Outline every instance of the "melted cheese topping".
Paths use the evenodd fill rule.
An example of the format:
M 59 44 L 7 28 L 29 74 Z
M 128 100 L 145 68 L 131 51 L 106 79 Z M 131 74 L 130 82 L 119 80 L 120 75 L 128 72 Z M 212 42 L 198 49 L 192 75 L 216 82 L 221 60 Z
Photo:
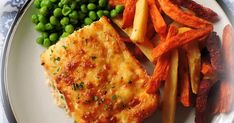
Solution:
M 80 123 L 87 122 L 120 122 L 124 123 L 135 122 L 139 122 L 146 118 L 155 110 L 158 103 L 159 102 L 158 95 L 146 93 L 146 87 L 149 77 L 136 60 L 132 57 L 119 37 L 106 18 L 102 18 L 97 22 L 93 23 L 93 24 L 75 32 L 71 35 L 52 46 L 41 55 L 41 62 L 48 74 L 51 80 L 55 81 L 57 88 L 61 94 L 63 94 L 70 112 L 75 120 Z

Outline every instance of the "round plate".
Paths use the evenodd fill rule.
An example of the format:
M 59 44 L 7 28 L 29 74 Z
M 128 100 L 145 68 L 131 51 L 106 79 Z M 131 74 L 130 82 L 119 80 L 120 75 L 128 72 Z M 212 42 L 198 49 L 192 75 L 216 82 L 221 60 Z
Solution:
M 1 75 L 3 84 L 5 88 L 4 89 L 7 96 L 4 97 L 6 107 L 7 100 L 9 99 L 10 105 L 15 118 L 18 123 L 72 123 L 73 121 L 64 111 L 56 106 L 54 102 L 48 86 L 44 71 L 40 63 L 40 55 L 45 49 L 38 45 L 37 45 L 35 41 L 39 34 L 39 33 L 34 30 L 34 25 L 31 21 L 31 15 L 36 12 L 34 7 L 32 5 L 32 1 L 27 4 L 25 10 L 16 21 L 14 27 L 12 31 L 9 35 L 8 39 L 5 44 L 3 55 L 2 64 L 2 71 Z M 211 8 L 220 15 L 220 21 L 215 24 L 215 31 L 221 36 L 223 29 L 225 25 L 230 23 L 227 17 L 221 8 L 216 2 L 215 0 L 195 0 L 199 3 Z M 178 106 L 176 114 L 176 123 L 189 123 L 194 122 L 194 113 L 193 109 L 189 108 L 183 108 Z M 146 120 L 146 122 L 160 122 L 161 116 L 158 110 L 153 116 Z M 7 110 L 7 114 L 11 114 L 11 110 Z M 224 123 L 224 120 L 220 120 L 220 122 Z M 13 122 L 15 120 L 9 119 Z

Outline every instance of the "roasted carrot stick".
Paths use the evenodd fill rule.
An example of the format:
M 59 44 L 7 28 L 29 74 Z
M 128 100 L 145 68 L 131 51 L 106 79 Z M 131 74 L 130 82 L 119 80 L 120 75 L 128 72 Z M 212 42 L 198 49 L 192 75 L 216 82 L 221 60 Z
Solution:
M 123 14 L 123 23 L 122 28 L 126 28 L 132 26 L 133 24 L 134 17 L 135 13 L 136 5 L 137 0 L 126 0 L 125 4 L 125 8 Z
M 146 0 L 148 1 L 149 9 L 150 14 L 151 18 L 152 21 L 156 32 L 160 33 L 161 34 L 167 33 L 166 32 L 167 26 L 161 14 L 156 5 L 156 4 L 155 0 Z

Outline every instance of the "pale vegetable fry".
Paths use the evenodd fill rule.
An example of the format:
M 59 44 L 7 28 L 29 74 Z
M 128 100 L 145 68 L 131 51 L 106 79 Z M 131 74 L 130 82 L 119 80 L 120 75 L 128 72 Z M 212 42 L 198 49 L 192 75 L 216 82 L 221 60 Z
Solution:
M 195 94 L 197 94 L 199 84 L 200 80 L 201 63 L 201 55 L 198 43 L 197 42 L 193 42 L 191 43 L 190 43 L 184 46 L 184 48 L 186 51 L 188 59 L 189 69 L 191 83 L 192 91 Z
M 167 29 L 167 26 L 161 14 L 156 5 L 156 4 L 155 0 L 147 0 L 148 2 L 149 7 L 149 11 L 151 18 L 152 21 L 154 26 L 155 31 L 161 34 L 162 34 L 166 33 Z
M 134 18 L 135 13 L 136 5 L 137 0 L 126 0 L 125 4 L 125 8 L 123 14 L 123 23 L 122 28 L 126 28 L 132 26 Z
M 171 55 L 170 66 L 168 76 L 165 84 L 164 91 L 162 109 L 162 119 L 163 123 L 174 123 L 175 116 L 176 104 L 177 91 L 177 87 L 178 81 L 177 83 L 178 75 L 178 50 L 174 50 Z
M 130 38 L 133 42 L 140 43 L 144 42 L 145 37 L 147 28 L 148 14 L 148 7 L 147 0 L 137 0 L 136 7 L 135 15 L 133 25 L 133 30 L 131 35 Z

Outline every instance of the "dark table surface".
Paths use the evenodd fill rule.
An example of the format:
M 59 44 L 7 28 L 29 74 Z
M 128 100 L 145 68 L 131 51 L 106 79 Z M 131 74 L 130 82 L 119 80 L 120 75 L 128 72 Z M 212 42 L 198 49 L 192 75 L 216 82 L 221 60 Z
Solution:
M 14 17 L 18 14 L 17 13 L 23 5 L 24 4 L 26 0 L 0 0 L 0 54 L 8 31 L 12 25 L 12 22 L 14 21 Z M 234 0 L 216 0 L 223 8 L 225 11 L 229 16 L 233 23 L 234 19 Z M 0 98 L 0 123 L 9 123 L 6 118 L 2 105 L 2 98 Z M 0 96 L 1 94 L 1 83 L 0 85 Z

